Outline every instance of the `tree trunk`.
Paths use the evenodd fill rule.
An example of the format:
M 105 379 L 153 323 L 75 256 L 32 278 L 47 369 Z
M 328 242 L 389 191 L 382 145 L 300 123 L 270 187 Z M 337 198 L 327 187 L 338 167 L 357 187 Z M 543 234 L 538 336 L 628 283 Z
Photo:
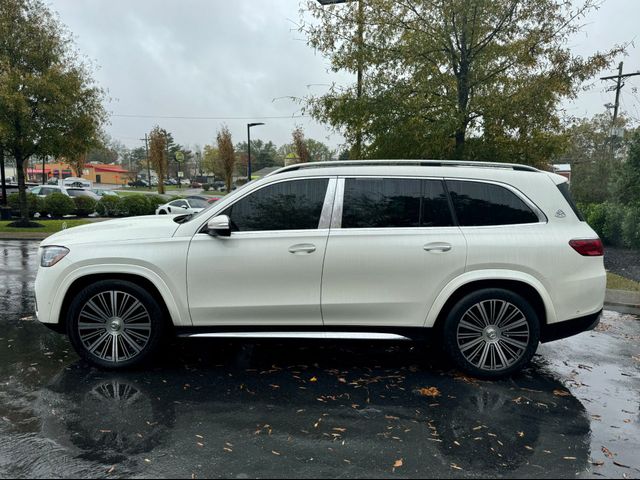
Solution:
M 25 171 L 24 167 L 26 163 L 24 158 L 19 155 L 15 155 L 16 167 L 19 192 L 19 205 L 20 219 L 18 224 L 26 226 L 30 225 L 28 206 L 26 186 L 25 175 Z
M 7 192 L 6 188 L 5 165 L 5 160 L 4 147 L 0 144 L 0 179 L 2 198 L 2 206 L 7 206 Z
M 226 192 L 228 195 L 231 191 L 233 178 L 233 173 L 229 174 L 225 174 L 225 178 Z

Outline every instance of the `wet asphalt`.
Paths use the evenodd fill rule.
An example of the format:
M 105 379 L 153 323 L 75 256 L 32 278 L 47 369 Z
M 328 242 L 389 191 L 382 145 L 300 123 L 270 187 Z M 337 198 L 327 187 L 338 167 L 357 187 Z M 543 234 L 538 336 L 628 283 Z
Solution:
M 607 311 L 598 330 L 542 346 L 532 365 L 516 377 L 496 382 L 477 381 L 459 374 L 434 351 L 428 352 L 418 344 L 373 343 L 269 342 L 183 340 L 171 345 L 151 369 L 111 374 L 81 363 L 67 340 L 34 321 L 33 285 L 36 272 L 37 242 L 0 242 L 0 477 L 190 478 L 443 477 L 615 477 L 640 478 L 640 323 L 638 316 Z

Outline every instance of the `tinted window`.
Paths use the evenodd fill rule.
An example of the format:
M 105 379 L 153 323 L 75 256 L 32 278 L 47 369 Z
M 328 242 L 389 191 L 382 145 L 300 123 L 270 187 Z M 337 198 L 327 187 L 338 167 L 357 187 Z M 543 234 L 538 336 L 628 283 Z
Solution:
M 192 208 L 205 208 L 209 206 L 209 205 L 206 200 L 198 199 L 189 199 L 188 201 Z
M 309 179 L 276 183 L 260 189 L 237 202 L 223 213 L 230 217 L 234 231 L 302 230 L 313 229 L 318 229 L 328 183 L 328 179 Z
M 557 186 L 560 191 L 580 221 L 585 221 L 584 217 L 578 208 L 571 195 L 568 182 L 565 182 Z
M 444 188 L 441 181 L 413 179 L 375 178 L 351 178 L 345 180 L 345 187 L 342 224 L 342 228 L 390 228 L 432 226 L 447 226 L 452 224 L 451 217 Z
M 172 206 L 183 208 L 189 208 L 187 202 L 186 202 L 182 200 L 178 200 L 171 203 L 169 204 Z
M 524 202 L 508 189 L 498 185 L 480 182 L 458 181 L 446 181 L 453 202 L 458 221 L 461 226 L 480 226 L 507 225 L 529 223 L 535 223 L 539 221 L 537 216 Z

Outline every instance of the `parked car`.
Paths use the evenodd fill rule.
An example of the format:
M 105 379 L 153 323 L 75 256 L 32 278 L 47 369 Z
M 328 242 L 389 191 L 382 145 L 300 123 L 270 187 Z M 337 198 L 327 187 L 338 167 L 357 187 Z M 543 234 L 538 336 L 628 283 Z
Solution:
M 99 201 L 101 197 L 97 194 L 91 190 L 78 188 L 66 188 L 67 192 L 69 196 L 74 197 L 87 197 L 92 199 L 96 201 Z
M 152 358 L 166 335 L 202 338 L 241 337 L 402 340 L 432 338 L 464 372 L 490 379 L 514 373 L 529 363 L 540 342 L 548 342 L 594 328 L 602 312 L 606 282 L 602 242 L 581 216 L 570 196 L 566 177 L 522 165 L 435 161 L 352 162 L 348 161 L 290 165 L 239 189 L 195 216 L 165 216 L 118 220 L 68 229 L 42 241 L 35 289 L 39 321 L 68 335 L 79 355 L 99 367 L 122 370 Z
M 149 183 L 146 181 L 142 179 L 137 179 L 137 180 L 129 182 L 128 185 L 131 187 L 149 187 Z
M 198 198 L 186 198 L 184 199 L 178 199 L 160 206 L 156 210 L 156 215 L 165 215 L 169 214 L 174 215 L 179 214 L 179 215 L 199 213 L 200 212 L 209 206 L 206 201 Z
M 61 193 L 65 195 L 70 196 L 67 189 L 63 187 L 51 185 L 47 185 L 43 186 L 32 187 L 29 192 L 42 198 L 45 198 L 50 195 L 54 193 Z
M 190 188 L 194 188 L 201 189 L 203 186 L 204 185 L 198 182 L 194 181 L 193 181 L 190 186 L 192 187 Z
M 104 196 L 119 196 L 119 195 L 116 191 L 104 189 L 92 189 L 91 191 L 100 197 L 100 198 Z

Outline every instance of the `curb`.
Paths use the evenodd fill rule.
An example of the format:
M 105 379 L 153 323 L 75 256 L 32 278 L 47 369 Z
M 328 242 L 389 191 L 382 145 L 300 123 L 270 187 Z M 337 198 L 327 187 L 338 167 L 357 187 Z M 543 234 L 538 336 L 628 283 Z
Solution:
M 0 233 L 0 240 L 6 240 L 17 241 L 26 240 L 37 241 L 41 241 L 54 234 L 52 233 L 30 233 L 32 234 L 26 233 L 19 234 L 11 233 Z
M 638 309 L 640 309 L 640 292 L 632 292 L 628 291 L 607 289 L 605 297 L 605 304 L 610 305 L 628 307 Z

